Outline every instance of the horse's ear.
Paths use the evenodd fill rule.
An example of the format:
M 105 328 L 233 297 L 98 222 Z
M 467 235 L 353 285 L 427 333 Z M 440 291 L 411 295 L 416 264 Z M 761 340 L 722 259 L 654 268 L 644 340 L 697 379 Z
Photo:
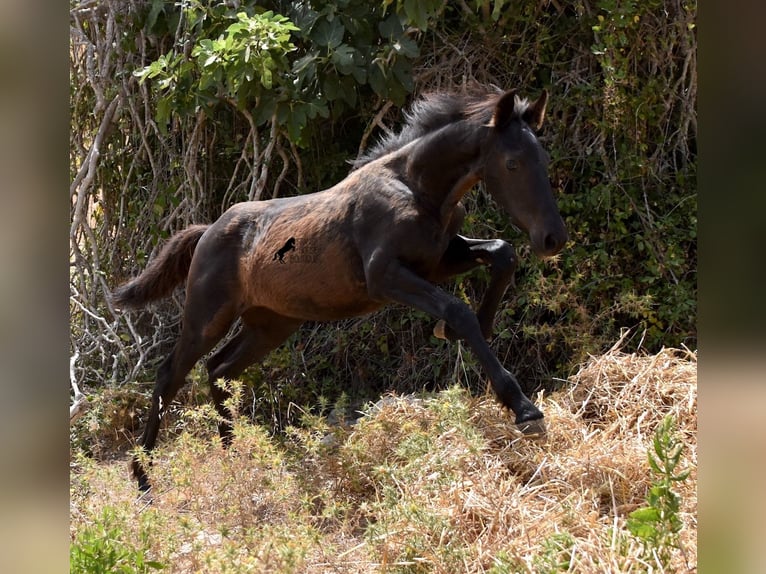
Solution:
M 522 118 L 533 130 L 539 130 L 543 123 L 545 116 L 546 107 L 548 98 L 548 92 L 544 89 L 537 100 L 529 106 L 522 116 Z
M 515 89 L 504 93 L 499 99 L 495 107 L 495 108 L 490 125 L 501 129 L 507 127 L 513 118 L 516 112 L 516 102 L 517 98 Z

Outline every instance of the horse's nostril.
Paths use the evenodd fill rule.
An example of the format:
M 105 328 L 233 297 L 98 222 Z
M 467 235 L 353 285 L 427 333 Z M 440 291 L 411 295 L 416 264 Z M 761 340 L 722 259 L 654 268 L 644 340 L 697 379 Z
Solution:
M 546 255 L 551 256 L 560 252 L 568 240 L 568 235 L 565 229 L 560 230 L 555 230 L 544 235 L 542 246 L 543 250 Z
M 532 240 L 533 249 L 536 254 L 541 257 L 550 257 L 556 255 L 561 251 L 568 240 L 568 235 L 565 229 L 552 229 L 551 231 L 543 230 L 538 234 L 529 235 Z
M 544 241 L 544 247 L 547 252 L 556 252 L 560 249 L 561 243 L 559 239 L 557 238 L 555 234 L 546 234 Z

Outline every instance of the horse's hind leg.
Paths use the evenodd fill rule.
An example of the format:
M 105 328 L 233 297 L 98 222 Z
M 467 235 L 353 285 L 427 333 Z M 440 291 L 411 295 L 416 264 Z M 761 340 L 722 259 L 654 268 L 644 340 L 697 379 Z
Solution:
M 483 240 L 457 236 L 452 239 L 436 273 L 439 279 L 449 277 L 469 271 L 481 265 L 490 265 L 490 282 L 477 311 L 477 315 L 483 336 L 488 340 L 492 338 L 495 316 L 500 304 L 508 288 L 513 282 L 517 261 L 514 248 L 504 240 Z M 453 340 L 457 337 L 454 330 L 443 321 L 439 321 L 434 329 L 435 335 L 442 338 Z
M 232 430 L 229 413 L 224 404 L 230 394 L 216 384 L 217 380 L 222 378 L 231 380 L 237 378 L 246 368 L 265 357 L 268 353 L 280 345 L 301 325 L 301 321 L 280 316 L 265 310 L 259 310 L 244 315 L 242 328 L 235 337 L 215 353 L 207 362 L 212 397 L 217 412 L 222 418 L 218 425 L 219 434 L 225 447 L 230 444 Z
M 234 318 L 234 313 L 230 303 L 215 305 L 209 299 L 205 305 L 197 306 L 188 295 L 181 335 L 170 355 L 165 359 L 158 370 L 157 379 L 153 393 L 149 416 L 139 444 L 145 453 L 150 454 L 155 445 L 162 417 L 169 405 L 185 382 L 185 377 L 199 359 L 213 348 L 218 341 L 226 334 Z M 134 457 L 131 464 L 131 469 L 141 491 L 148 491 L 150 486 L 146 472 L 138 457 Z

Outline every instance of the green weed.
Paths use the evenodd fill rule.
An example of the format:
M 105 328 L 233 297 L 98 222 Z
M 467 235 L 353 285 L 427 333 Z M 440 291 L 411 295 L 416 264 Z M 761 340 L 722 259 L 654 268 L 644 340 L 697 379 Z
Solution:
M 680 548 L 679 533 L 684 525 L 679 514 L 681 498 L 673 489 L 673 484 L 685 481 L 691 473 L 689 469 L 679 471 L 678 467 L 682 457 L 684 444 L 678 438 L 672 416 L 668 415 L 657 428 L 653 440 L 653 450 L 648 450 L 648 461 L 655 478 L 647 494 L 647 505 L 630 513 L 627 524 L 628 530 L 641 541 L 644 549 L 644 559 L 659 563 L 665 571 L 669 571 L 672 553 Z
M 75 574 L 138 574 L 163 569 L 165 564 L 147 558 L 151 547 L 150 536 L 151 528 L 147 520 L 142 521 L 137 544 L 127 539 L 126 530 L 115 508 L 107 506 L 93 524 L 86 526 L 79 531 L 70 546 L 70 573 Z

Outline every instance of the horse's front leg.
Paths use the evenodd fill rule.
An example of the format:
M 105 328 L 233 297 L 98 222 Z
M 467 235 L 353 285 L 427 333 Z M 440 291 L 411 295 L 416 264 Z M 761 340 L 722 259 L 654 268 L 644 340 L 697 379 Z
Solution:
M 381 252 L 373 255 L 367 263 L 365 271 L 370 296 L 374 299 L 401 303 L 425 312 L 438 319 L 444 320 L 455 333 L 467 343 L 488 375 L 496 395 L 502 404 L 511 409 L 516 415 L 515 422 L 525 434 L 536 434 L 544 431 L 543 414 L 524 394 L 516 378 L 503 367 L 489 346 L 483 335 L 476 315 L 464 302 L 442 290 L 404 266 L 399 261 L 385 257 Z
M 492 338 L 495 317 L 500 304 L 509 286 L 513 284 L 517 261 L 514 248 L 508 243 L 499 239 L 487 240 L 468 238 L 458 235 L 451 240 L 440 262 L 435 274 L 438 282 L 472 270 L 481 265 L 488 265 L 490 269 L 490 282 L 477 311 L 477 315 L 482 333 L 487 341 Z M 442 339 L 456 340 L 457 334 L 443 321 L 439 321 L 434 328 L 434 335 Z

